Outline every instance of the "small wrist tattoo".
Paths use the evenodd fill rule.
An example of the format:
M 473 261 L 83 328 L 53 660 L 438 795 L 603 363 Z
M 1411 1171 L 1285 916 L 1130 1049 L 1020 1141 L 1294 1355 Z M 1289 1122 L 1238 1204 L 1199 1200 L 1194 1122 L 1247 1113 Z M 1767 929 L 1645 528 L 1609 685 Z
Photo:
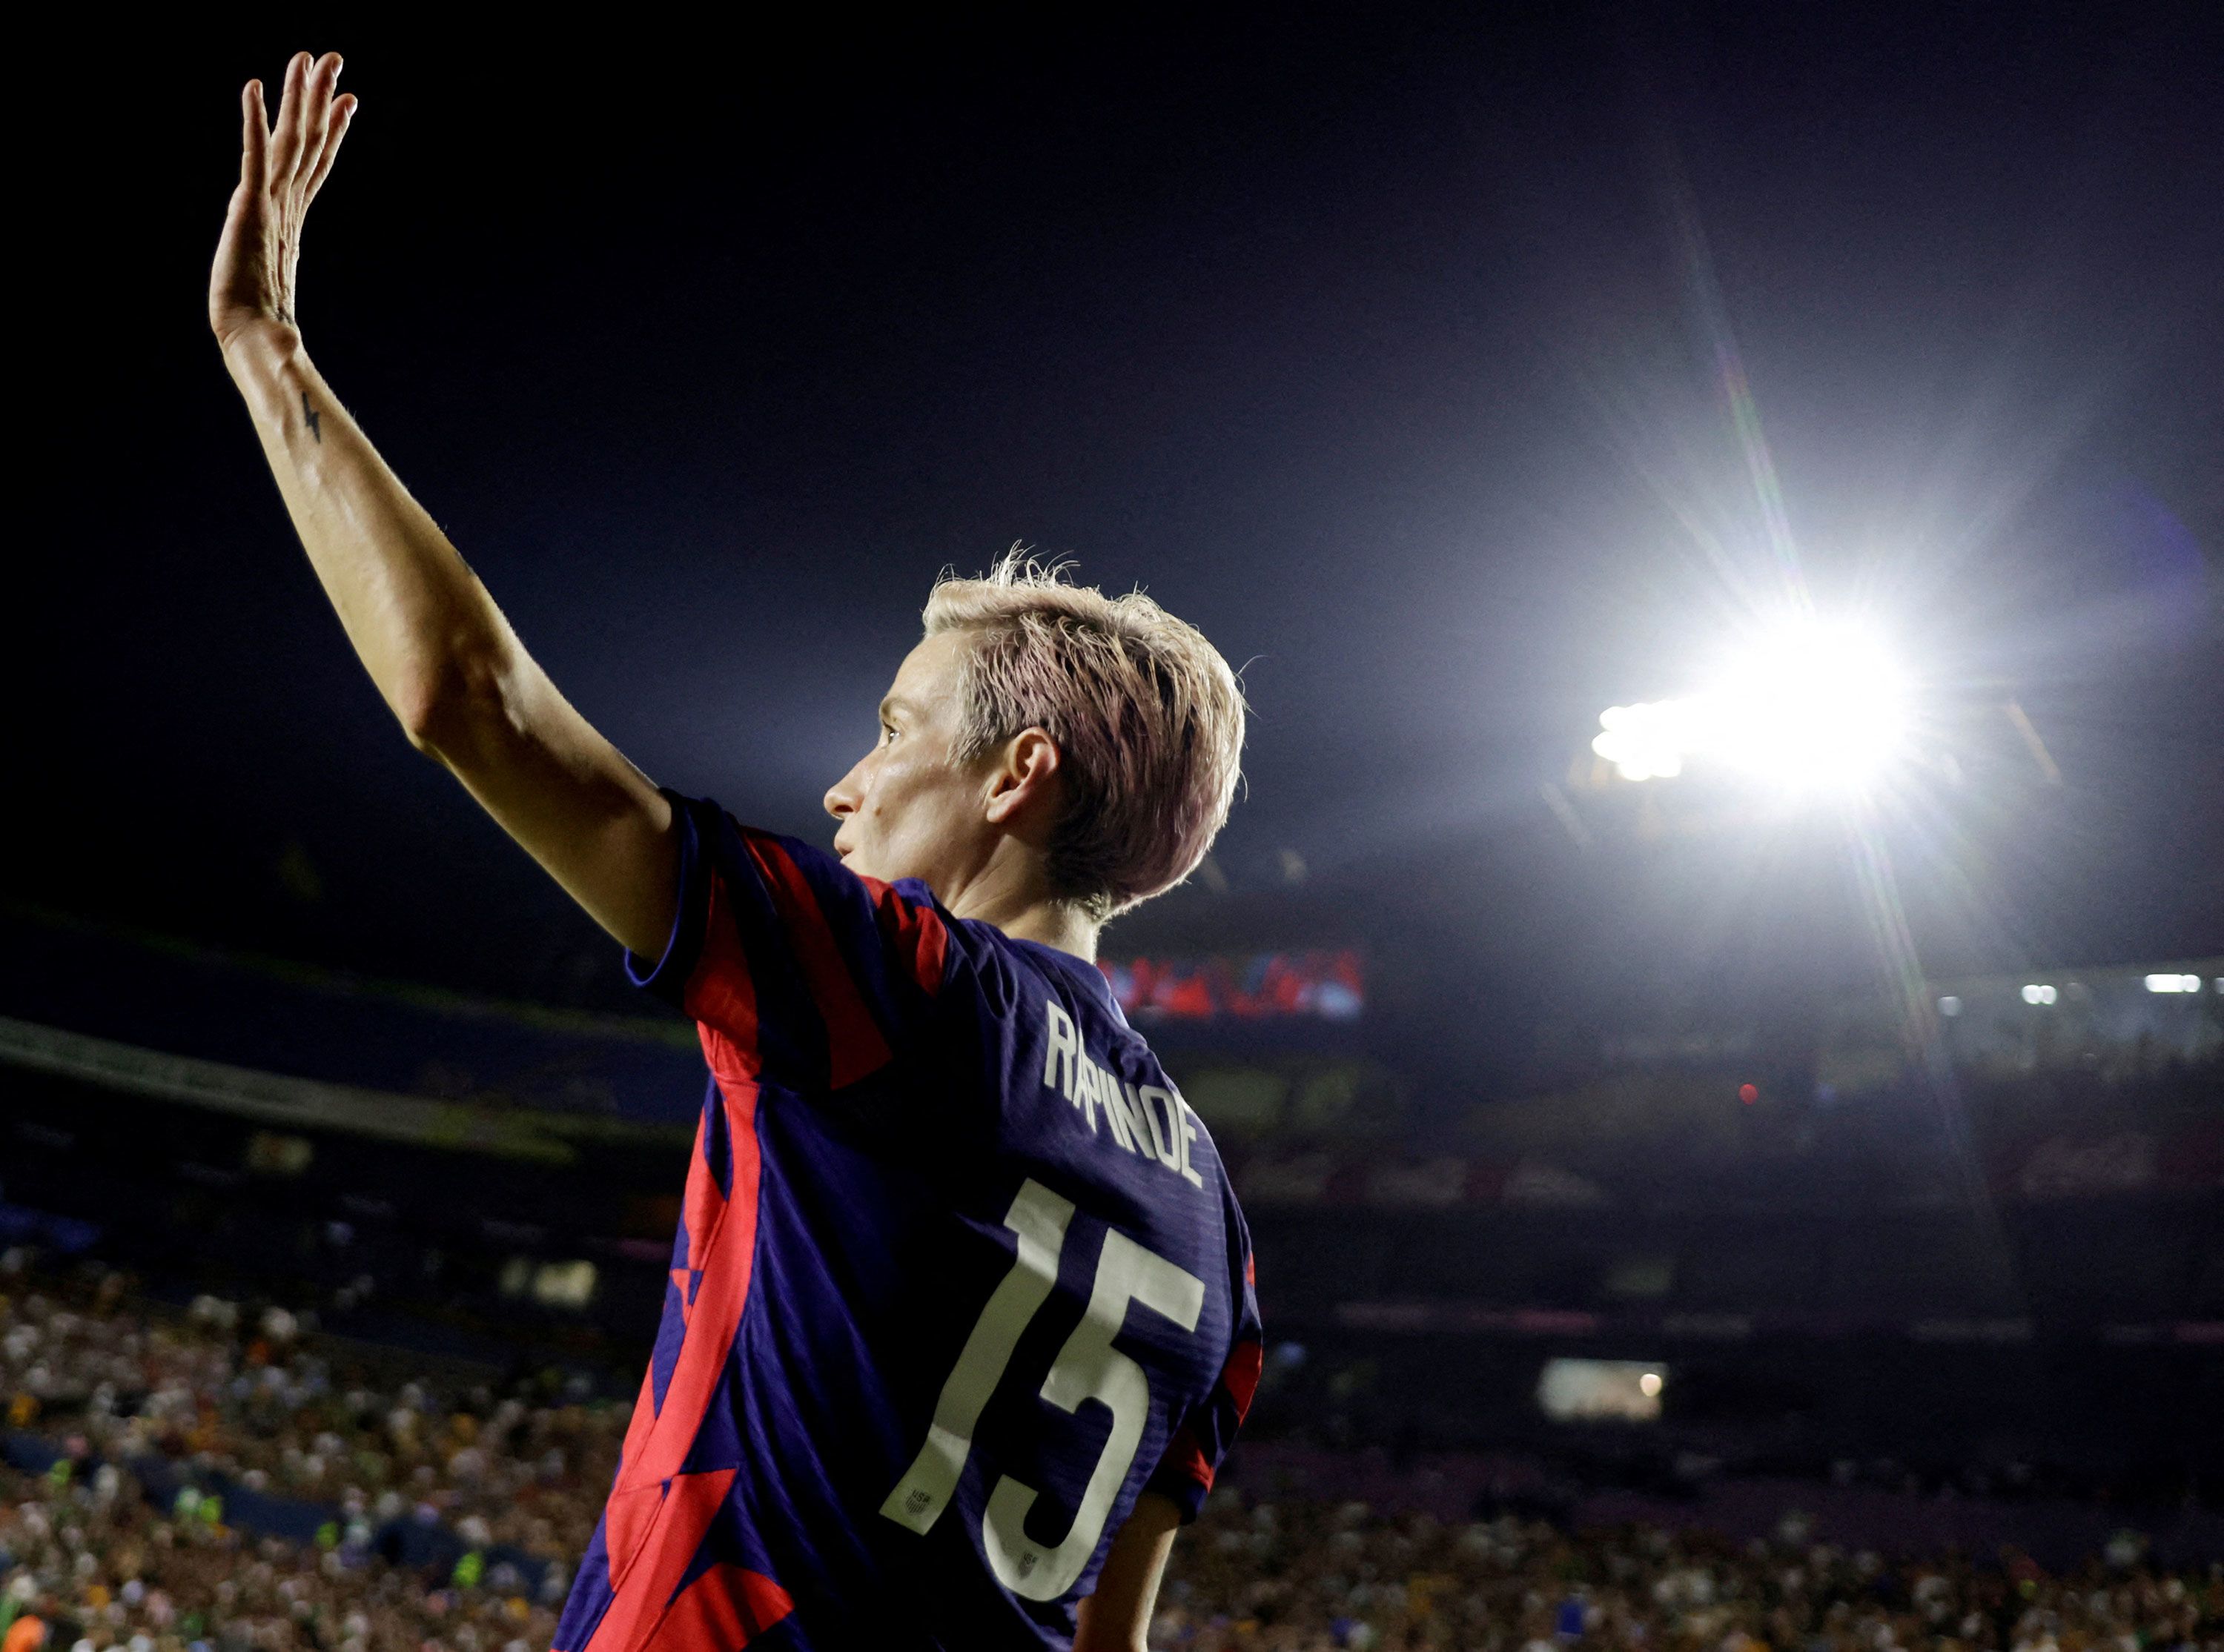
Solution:
M 314 440 L 321 445 L 320 415 L 312 406 L 306 390 L 300 392 L 304 416 L 306 426 Z

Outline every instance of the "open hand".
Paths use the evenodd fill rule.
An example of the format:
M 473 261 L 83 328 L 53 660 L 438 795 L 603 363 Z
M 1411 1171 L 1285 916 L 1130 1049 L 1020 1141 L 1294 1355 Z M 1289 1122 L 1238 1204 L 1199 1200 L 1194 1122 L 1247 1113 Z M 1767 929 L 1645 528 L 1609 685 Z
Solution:
M 250 79 L 243 90 L 243 149 L 240 181 L 232 195 L 210 277 L 210 323 L 220 344 L 226 344 L 243 329 L 262 322 L 295 328 L 295 278 L 302 228 L 307 209 L 330 173 L 357 103 L 353 95 L 333 95 L 343 61 L 336 52 L 317 59 L 303 51 L 289 60 L 275 127 L 268 124 L 261 82 Z

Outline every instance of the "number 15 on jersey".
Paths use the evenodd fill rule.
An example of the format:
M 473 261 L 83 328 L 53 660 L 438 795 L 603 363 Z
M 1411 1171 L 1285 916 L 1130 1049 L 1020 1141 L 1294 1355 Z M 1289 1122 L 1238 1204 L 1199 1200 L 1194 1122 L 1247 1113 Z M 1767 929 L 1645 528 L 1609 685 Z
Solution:
M 1193 1334 L 1203 1308 L 1203 1281 L 1115 1230 L 1107 1229 L 1087 1311 L 1053 1361 L 1039 1397 L 1071 1415 L 1092 1398 L 1109 1409 L 1113 1422 L 1065 1539 L 1050 1547 L 1028 1537 L 1024 1524 L 1039 1491 L 1008 1474 L 998 1477 L 982 1522 L 984 1551 L 998 1579 L 1015 1594 L 1034 1600 L 1054 1600 L 1071 1588 L 1094 1553 L 1107 1519 L 1139 1450 L 1148 1413 L 1150 1388 L 1141 1366 L 1112 1346 L 1135 1302 Z M 1054 1285 L 1074 1205 L 1030 1178 L 1023 1183 L 1004 1221 L 1018 1241 L 1013 1265 L 985 1305 L 939 1395 L 927 1438 L 907 1471 L 881 1505 L 881 1515 L 919 1534 L 930 1530 L 948 1506 L 970 1455 L 980 1414 L 1009 1365 L 1018 1341 Z

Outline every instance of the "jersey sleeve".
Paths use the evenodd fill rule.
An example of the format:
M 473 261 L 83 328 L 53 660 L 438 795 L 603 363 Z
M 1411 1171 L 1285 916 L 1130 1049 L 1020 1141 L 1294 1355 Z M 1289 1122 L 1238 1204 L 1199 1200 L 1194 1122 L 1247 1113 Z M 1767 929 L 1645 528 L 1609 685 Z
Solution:
M 852 873 L 833 855 L 799 841 L 742 827 L 713 801 L 659 788 L 673 804 L 679 837 L 679 899 L 673 929 L 661 956 L 653 961 L 626 952 L 628 978 L 697 1021 L 714 1072 L 730 1063 L 739 1076 L 806 1092 L 838 1090 L 878 1071 L 919 1033 L 944 985 L 951 957 L 951 928 L 924 886 L 910 880 L 888 885 Z
M 1263 1361 L 1262 1325 L 1256 1296 L 1255 1265 L 1246 1236 L 1242 1241 L 1242 1261 L 1234 1283 L 1238 1303 L 1233 1346 L 1213 1386 L 1173 1433 L 1159 1463 L 1143 1489 L 1168 1498 L 1177 1505 L 1184 1525 L 1196 1520 L 1249 1409 L 1260 1379 Z

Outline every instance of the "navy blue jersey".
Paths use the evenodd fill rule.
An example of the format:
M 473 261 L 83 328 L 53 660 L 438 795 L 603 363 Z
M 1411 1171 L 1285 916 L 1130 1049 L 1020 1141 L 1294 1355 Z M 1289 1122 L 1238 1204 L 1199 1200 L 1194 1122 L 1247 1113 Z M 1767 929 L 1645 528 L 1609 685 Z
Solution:
M 669 792 L 679 829 L 679 911 L 660 960 L 626 959 L 630 977 L 696 1020 L 711 1075 L 657 1339 L 610 1498 L 557 1631 L 559 1652 L 642 1652 L 645 1648 L 1063 1648 L 1113 1538 L 1146 1489 L 1170 1498 L 1192 1519 L 1250 1402 L 1261 1359 L 1248 1235 L 1212 1140 L 1090 963 L 943 910 L 923 883 L 862 880 L 818 848 L 742 827 L 714 803 Z

